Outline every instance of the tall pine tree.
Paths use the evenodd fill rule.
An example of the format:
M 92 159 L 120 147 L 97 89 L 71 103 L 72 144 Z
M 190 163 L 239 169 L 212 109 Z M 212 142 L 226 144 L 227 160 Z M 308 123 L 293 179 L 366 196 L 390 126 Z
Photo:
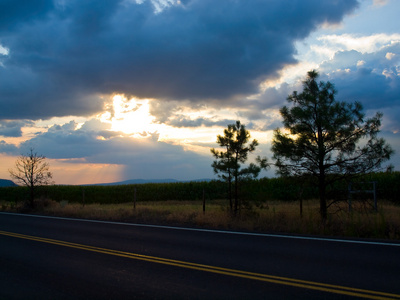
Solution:
M 365 119 L 362 105 L 358 102 L 350 103 L 335 101 L 336 90 L 330 82 L 317 82 L 318 75 L 317 71 L 310 71 L 306 81 L 303 82 L 303 93 L 294 92 L 287 99 L 291 107 L 284 106 L 280 111 L 283 120 L 284 130 L 275 129 L 272 147 L 277 169 L 279 174 L 296 176 L 306 174 L 310 174 L 317 179 L 319 192 L 321 217 L 325 220 L 327 216 L 327 208 L 326 189 L 328 185 L 336 181 L 377 170 L 381 167 L 382 163 L 388 160 L 393 152 L 392 148 L 386 143 L 384 139 L 377 136 L 381 125 L 382 114 L 378 112 L 373 118 Z

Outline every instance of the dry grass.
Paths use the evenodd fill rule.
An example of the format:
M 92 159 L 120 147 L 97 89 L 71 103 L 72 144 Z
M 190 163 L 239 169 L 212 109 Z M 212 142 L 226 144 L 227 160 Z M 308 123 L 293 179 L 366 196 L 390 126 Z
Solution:
M 351 237 L 395 239 L 400 241 L 400 207 L 388 202 L 380 202 L 378 212 L 355 205 L 351 214 L 346 205 L 332 207 L 327 221 L 322 223 L 319 214 L 319 203 L 315 200 L 303 201 L 303 215 L 299 216 L 299 202 L 291 202 L 271 201 L 263 208 L 244 209 L 235 217 L 227 210 L 226 201 L 215 201 L 207 203 L 205 214 L 202 210 L 202 203 L 198 201 L 174 201 L 152 202 L 139 202 L 133 209 L 133 203 L 127 204 L 100 205 L 96 204 L 86 205 L 63 202 L 58 203 L 50 200 L 42 199 L 37 201 L 37 206 L 35 213 L 58 216 L 113 221 L 198 227 L 205 228 L 240 230 L 258 232 L 272 232 Z M 0 209 L 4 211 L 20 211 L 24 207 L 11 203 L 0 202 Z

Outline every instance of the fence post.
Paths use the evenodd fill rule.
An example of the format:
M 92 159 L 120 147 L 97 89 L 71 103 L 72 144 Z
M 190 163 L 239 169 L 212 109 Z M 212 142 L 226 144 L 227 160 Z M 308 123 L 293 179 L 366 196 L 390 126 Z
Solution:
M 377 202 L 376 187 L 376 181 L 373 181 L 373 188 L 374 204 L 374 208 L 377 213 L 378 210 L 377 206 Z
M 205 191 L 203 187 L 203 214 L 205 214 Z
M 300 198 L 300 217 L 304 216 L 303 215 L 303 200 L 304 199 Z
M 82 198 L 83 208 L 85 205 L 85 191 L 86 190 L 82 189 Z
M 134 191 L 134 210 L 136 210 L 136 206 L 137 194 L 137 190 L 135 186 Z
M 348 188 L 348 200 L 349 212 L 351 212 L 351 204 L 352 206 L 351 202 L 351 199 L 352 195 L 350 194 L 352 194 L 351 190 L 352 188 L 351 183 L 349 183 Z

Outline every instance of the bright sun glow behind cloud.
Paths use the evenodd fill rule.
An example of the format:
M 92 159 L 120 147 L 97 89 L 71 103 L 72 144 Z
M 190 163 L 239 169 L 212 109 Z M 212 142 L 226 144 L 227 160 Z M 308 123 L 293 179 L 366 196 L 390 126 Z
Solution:
M 111 130 L 125 133 L 126 134 L 134 135 L 149 132 L 153 132 L 157 131 L 157 124 L 153 124 L 154 118 L 149 112 L 149 99 L 139 99 L 135 98 L 129 99 L 122 95 L 116 95 L 113 97 L 112 112 L 108 112 L 101 115 L 100 119 L 104 122 L 111 123 Z
M 195 130 L 191 127 L 176 127 L 172 125 L 163 124 L 156 121 L 156 117 L 150 113 L 150 109 L 151 99 L 142 99 L 134 98 L 128 99 L 123 95 L 116 95 L 112 97 L 112 102 L 106 112 L 102 113 L 98 118 L 102 123 L 111 124 L 110 131 L 119 132 L 138 139 L 143 138 L 147 138 L 156 134 L 158 141 L 163 141 L 177 145 L 181 145 L 187 150 L 197 150 L 204 153 L 205 150 L 200 151 L 202 142 L 206 144 L 215 141 L 217 133 L 219 135 L 221 130 L 220 126 L 212 127 L 198 126 Z M 206 109 L 193 111 L 188 108 L 182 107 L 178 112 L 178 118 L 184 115 L 190 120 L 195 120 L 199 117 L 209 117 L 213 115 Z M 225 112 L 227 117 L 234 117 L 231 112 Z M 207 155 L 209 150 L 207 147 Z

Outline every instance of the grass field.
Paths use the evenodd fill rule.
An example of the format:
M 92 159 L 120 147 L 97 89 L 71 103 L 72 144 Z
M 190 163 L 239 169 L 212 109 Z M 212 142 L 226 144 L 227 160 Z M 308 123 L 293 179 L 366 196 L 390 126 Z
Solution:
M 400 207 L 390 202 L 379 202 L 378 213 L 368 206 L 354 204 L 351 214 L 345 203 L 330 208 L 330 212 L 326 222 L 322 222 L 319 215 L 319 204 L 317 200 L 304 200 L 302 217 L 300 213 L 299 201 L 269 201 L 261 207 L 254 207 L 250 209 L 242 209 L 238 216 L 232 216 L 228 209 L 226 200 L 215 200 L 207 202 L 204 213 L 202 201 L 150 201 L 138 202 L 135 209 L 133 203 L 109 204 L 89 204 L 85 205 L 63 201 L 58 202 L 45 199 L 37 200 L 37 206 L 33 213 L 56 216 L 139 223 L 197 227 L 258 232 L 270 232 L 349 237 L 371 238 L 400 240 Z M 0 207 L 1 211 L 19 211 L 23 210 L 22 204 L 0 201 Z

